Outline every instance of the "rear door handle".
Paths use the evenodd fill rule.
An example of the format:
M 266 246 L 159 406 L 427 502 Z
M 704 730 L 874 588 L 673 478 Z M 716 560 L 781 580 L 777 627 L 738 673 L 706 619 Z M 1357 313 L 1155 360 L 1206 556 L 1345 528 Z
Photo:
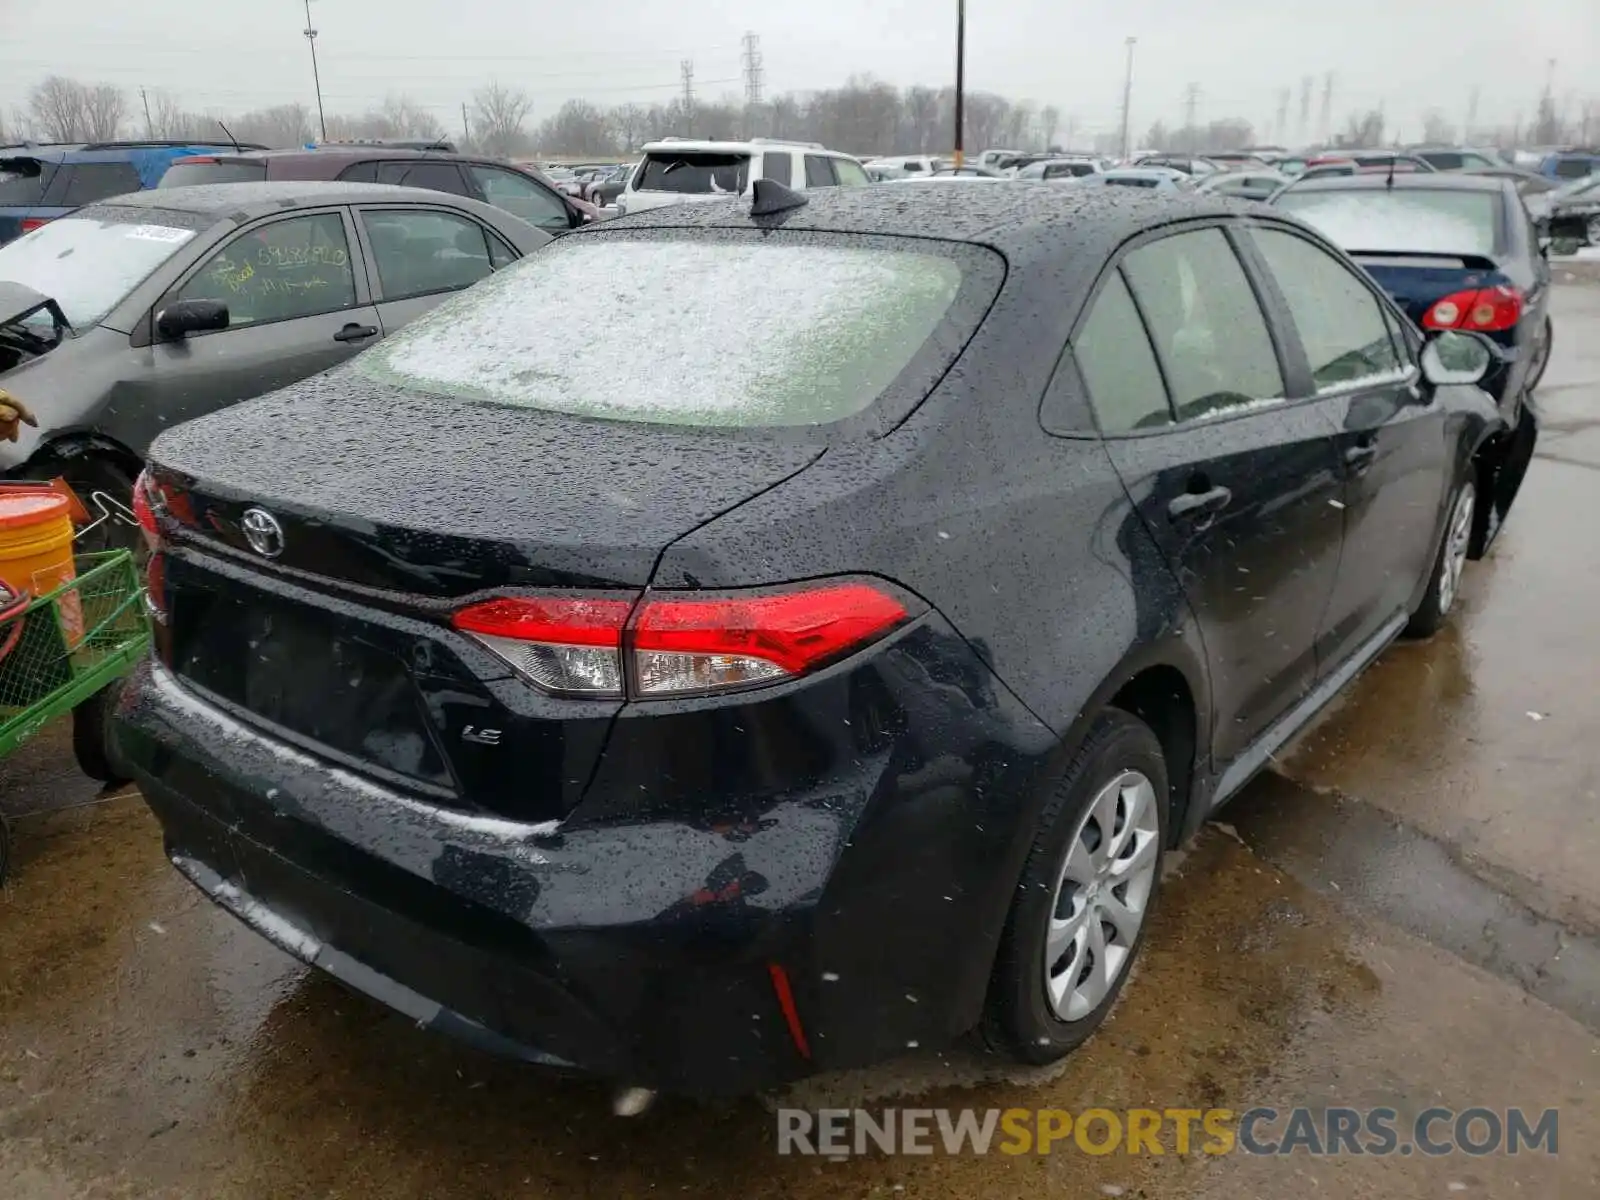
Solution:
M 1222 510 L 1231 502 L 1232 494 L 1229 488 L 1218 486 L 1202 492 L 1196 493 L 1187 492 L 1173 499 L 1168 506 L 1169 517 L 1176 521 L 1203 514 L 1213 514 Z
M 360 341 L 377 335 L 379 331 L 377 327 L 360 325 L 352 323 L 346 325 L 332 337 L 336 342 L 346 343 Z

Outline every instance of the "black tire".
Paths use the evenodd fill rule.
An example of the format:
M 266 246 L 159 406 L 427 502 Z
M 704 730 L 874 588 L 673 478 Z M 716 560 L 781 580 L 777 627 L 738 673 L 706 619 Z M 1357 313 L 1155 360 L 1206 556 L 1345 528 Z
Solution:
M 1544 324 L 1542 338 L 1542 356 L 1526 382 L 1524 390 L 1528 393 L 1533 392 L 1542 379 L 1549 364 L 1553 348 L 1553 320 L 1547 315 Z
M 1445 589 L 1444 567 L 1447 557 L 1452 554 L 1453 540 L 1460 536 L 1461 507 L 1464 501 L 1469 506 L 1465 515 L 1468 542 L 1475 527 L 1476 508 L 1479 498 L 1474 477 L 1469 473 L 1452 492 L 1444 528 L 1431 563 L 1428 585 L 1420 604 L 1412 616 L 1405 632 L 1407 637 L 1421 638 L 1433 635 L 1446 623 L 1459 598 L 1460 571 L 1458 567 L 1455 581 L 1449 589 Z M 1462 555 L 1460 562 L 1464 565 L 1464 551 L 1458 550 Z
M 1160 743 L 1147 725 L 1123 711 L 1110 709 L 1102 713 L 1058 783 L 1039 819 L 1036 836 L 1022 873 L 1002 937 L 990 983 L 981 1033 L 990 1050 L 1016 1061 L 1037 1066 L 1056 1061 L 1084 1043 L 1104 1021 L 1130 975 L 1159 893 L 1161 866 L 1168 835 L 1169 780 Z M 1154 879 L 1142 908 L 1143 920 L 1117 976 L 1102 1000 L 1085 1014 L 1069 1021 L 1059 1017 L 1047 994 L 1045 938 L 1061 902 L 1057 888 L 1075 836 L 1089 833 L 1090 809 L 1098 795 L 1128 771 L 1140 772 L 1151 785 L 1158 833 L 1155 839 Z
M 116 744 L 112 729 L 112 717 L 121 693 L 121 681 L 106 686 L 72 710 L 73 729 L 72 736 L 74 756 L 81 771 L 90 778 L 112 788 L 131 782 L 132 776 Z

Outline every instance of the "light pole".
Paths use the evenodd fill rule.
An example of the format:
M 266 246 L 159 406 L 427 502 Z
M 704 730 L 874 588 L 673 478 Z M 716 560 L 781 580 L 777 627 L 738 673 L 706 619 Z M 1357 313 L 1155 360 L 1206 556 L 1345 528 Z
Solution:
M 956 69 L 954 107 L 954 164 L 958 171 L 962 168 L 964 160 L 963 138 L 964 118 L 964 60 L 965 38 L 965 0 L 957 0 Z
M 326 121 L 320 84 L 320 77 L 315 49 L 317 31 L 312 25 L 310 9 L 310 0 L 304 0 L 306 19 L 304 35 L 309 42 L 317 99 L 321 140 L 327 141 Z
M 1125 161 L 1131 156 L 1130 131 L 1131 90 L 1133 73 L 1134 51 L 1137 39 L 1131 36 L 1125 39 L 1127 61 L 1122 113 L 1121 145 L 1123 161 Z

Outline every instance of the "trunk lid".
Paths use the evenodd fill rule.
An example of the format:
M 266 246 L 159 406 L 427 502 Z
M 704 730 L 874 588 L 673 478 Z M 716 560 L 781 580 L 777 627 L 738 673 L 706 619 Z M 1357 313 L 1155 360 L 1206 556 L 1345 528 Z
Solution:
M 447 622 L 463 596 L 505 587 L 642 591 L 663 548 L 690 530 L 805 468 L 823 452 L 819 445 L 782 445 L 454 401 L 355 381 L 338 372 L 163 434 L 152 449 L 152 475 L 167 492 L 167 514 L 179 527 L 164 556 L 167 621 L 157 640 L 162 657 L 187 686 L 238 718 L 316 755 L 442 805 L 529 823 L 560 819 L 581 798 L 621 701 L 550 696 L 514 674 L 504 660 Z M 252 546 L 245 514 L 255 508 L 271 516 L 273 540 Z
M 282 528 L 282 548 L 273 565 L 320 578 L 428 597 L 455 597 L 504 585 L 642 589 L 660 552 L 675 539 L 807 466 L 822 453 L 822 445 L 673 430 L 656 425 L 588 420 L 561 414 L 454 400 L 388 387 L 335 372 L 164 433 L 152 449 L 152 461 L 194 495 L 198 538 L 255 558 L 241 523 L 247 508 L 267 508 Z

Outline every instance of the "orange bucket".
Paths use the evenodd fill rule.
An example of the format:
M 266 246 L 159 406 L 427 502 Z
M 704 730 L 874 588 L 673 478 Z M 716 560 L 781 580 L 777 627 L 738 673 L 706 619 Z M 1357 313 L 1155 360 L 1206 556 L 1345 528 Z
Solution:
M 0 579 L 14 592 L 26 591 L 35 597 L 43 596 L 75 578 L 71 502 L 66 496 L 51 492 L 19 493 L 0 494 Z M 63 634 L 69 646 L 77 646 L 84 634 L 81 601 L 74 591 L 57 603 Z

